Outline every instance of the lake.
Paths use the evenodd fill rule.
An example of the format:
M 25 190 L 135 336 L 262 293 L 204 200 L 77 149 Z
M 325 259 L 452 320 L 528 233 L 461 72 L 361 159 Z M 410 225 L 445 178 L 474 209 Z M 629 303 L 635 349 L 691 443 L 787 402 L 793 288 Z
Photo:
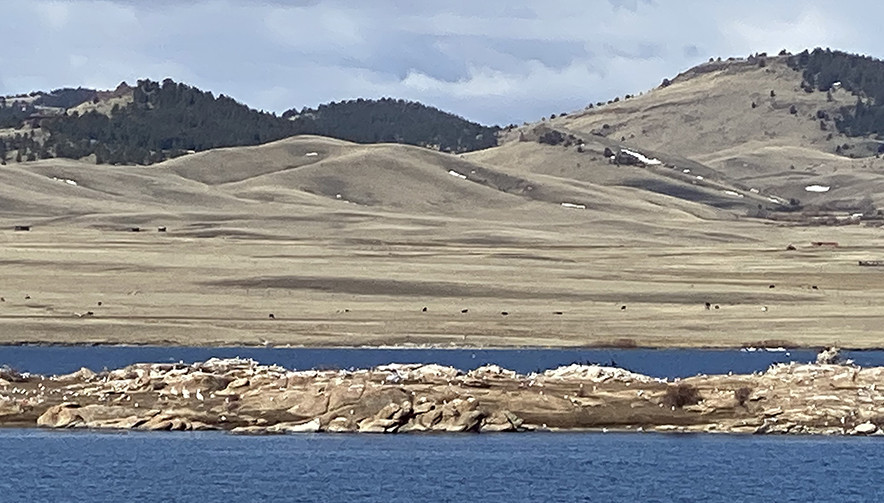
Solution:
M 616 366 L 656 377 L 685 377 L 703 373 L 748 373 L 765 370 L 772 364 L 792 361 L 807 362 L 814 360 L 816 352 L 812 350 L 755 351 L 692 349 L 440 349 L 328 348 L 182 347 L 127 346 L 0 346 L 0 365 L 8 365 L 20 371 L 45 374 L 59 374 L 72 372 L 84 366 L 93 370 L 113 369 L 140 362 L 187 362 L 204 361 L 213 357 L 229 358 L 234 357 L 252 358 L 263 364 L 277 364 L 290 369 L 330 369 L 368 368 L 387 363 L 435 363 L 451 366 L 466 371 L 491 363 L 522 373 L 544 370 L 574 363 L 597 363 Z M 884 366 L 884 351 L 845 351 L 844 356 L 863 366 Z
M 175 433 L 63 431 L 0 429 L 0 451 L 6 456 L 0 487 L 3 502 L 118 501 L 230 502 L 289 501 L 427 502 L 510 501 L 681 502 L 685 501 L 882 502 L 884 488 L 879 478 L 884 469 L 881 438 L 694 435 L 637 433 L 551 433 L 435 435 L 354 435 L 308 434 L 277 437 L 242 437 L 216 432 Z

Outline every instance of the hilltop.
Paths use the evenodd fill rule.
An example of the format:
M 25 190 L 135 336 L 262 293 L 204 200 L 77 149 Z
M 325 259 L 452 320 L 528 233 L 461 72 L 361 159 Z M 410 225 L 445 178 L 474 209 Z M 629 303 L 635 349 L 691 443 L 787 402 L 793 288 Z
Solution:
M 478 160 L 520 171 L 630 186 L 705 202 L 714 206 L 741 205 L 737 199 L 756 205 L 743 215 L 834 223 L 857 213 L 867 219 L 878 217 L 877 207 L 884 202 L 884 164 L 879 157 L 884 144 L 877 132 L 878 93 L 884 93 L 884 62 L 831 51 L 817 50 L 796 55 L 753 55 L 748 58 L 710 61 L 663 81 L 659 87 L 642 94 L 590 105 L 585 109 L 505 131 L 501 136 L 502 147 L 470 154 Z M 610 170 L 611 157 L 625 151 L 661 161 L 655 165 L 622 158 L 615 162 L 631 166 Z

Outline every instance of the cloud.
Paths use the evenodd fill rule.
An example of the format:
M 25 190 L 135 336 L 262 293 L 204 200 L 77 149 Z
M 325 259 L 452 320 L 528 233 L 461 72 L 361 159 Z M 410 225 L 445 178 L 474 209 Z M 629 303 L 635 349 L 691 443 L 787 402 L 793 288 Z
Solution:
M 853 13 L 861 10 L 864 19 L 878 19 L 884 11 L 876 2 L 857 2 L 850 7 L 819 0 L 777 2 L 750 0 L 741 3 L 631 0 L 534 2 L 529 0 L 421 2 L 402 0 L 300 0 L 151 0 L 5 0 L 4 5 L 4 34 L 8 40 L 28 41 L 0 54 L 0 95 L 76 85 L 110 88 L 124 80 L 171 78 L 232 96 L 257 108 L 278 111 L 349 98 L 391 96 L 422 101 L 478 121 L 504 124 L 582 108 L 587 104 L 653 88 L 663 79 L 712 57 L 744 56 L 755 52 L 823 46 L 876 55 L 882 39 L 873 23 L 863 23 Z

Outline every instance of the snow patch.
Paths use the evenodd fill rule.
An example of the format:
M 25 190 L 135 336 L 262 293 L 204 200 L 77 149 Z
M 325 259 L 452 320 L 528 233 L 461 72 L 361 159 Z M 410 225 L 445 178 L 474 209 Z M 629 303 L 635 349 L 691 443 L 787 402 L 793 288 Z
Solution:
M 754 188 L 750 188 L 750 192 L 755 194 L 759 194 L 760 193 L 759 189 Z
M 730 190 L 723 190 L 724 194 L 735 197 L 743 198 L 744 197 L 743 194 Z
M 307 157 L 313 157 L 318 156 L 318 153 L 316 152 L 309 152 L 304 155 Z
M 695 178 L 698 180 L 704 180 L 704 177 L 702 176 L 697 175 Z
M 638 152 L 633 151 L 625 149 L 622 149 L 621 151 L 636 158 L 641 162 L 647 165 L 659 165 L 663 163 L 660 160 L 655 158 L 649 158 Z
M 830 186 L 815 185 L 810 185 L 805 187 L 805 191 L 809 192 L 824 193 L 829 191 L 830 190 Z
M 572 203 L 565 202 L 561 202 L 561 206 L 566 208 L 581 209 L 586 209 L 585 205 Z
M 461 179 L 466 180 L 467 178 L 467 176 L 457 172 L 453 170 L 449 170 L 448 173 L 449 175 L 454 176 Z
M 691 170 L 687 168 L 682 170 L 683 173 L 690 173 L 691 171 Z
M 72 186 L 78 186 L 77 182 L 71 179 L 64 179 L 55 177 L 51 178 L 55 181 L 62 182 Z

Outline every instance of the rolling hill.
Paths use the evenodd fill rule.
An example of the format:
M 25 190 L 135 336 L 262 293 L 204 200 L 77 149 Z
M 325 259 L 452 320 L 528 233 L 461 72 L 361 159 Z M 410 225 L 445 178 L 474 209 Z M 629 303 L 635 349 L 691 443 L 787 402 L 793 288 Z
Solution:
M 827 213 L 876 215 L 876 208 L 884 199 L 881 182 L 884 166 L 878 154 L 882 144 L 875 133 L 858 136 L 843 127 L 856 112 L 857 102 L 870 99 L 860 91 L 852 92 L 841 82 L 824 90 L 810 89 L 795 55 L 713 61 L 688 70 L 651 91 L 507 131 L 501 138 L 502 147 L 470 154 L 474 158 L 502 167 L 568 178 L 596 179 L 600 171 L 607 184 L 631 186 L 705 202 L 714 206 L 728 205 L 725 194 L 763 205 L 755 215 L 793 219 L 797 210 L 804 209 L 809 214 Z M 606 167 L 610 159 L 602 155 L 606 148 L 616 153 L 624 149 L 663 161 L 657 166 L 638 165 L 648 169 L 645 176 L 636 176 L 629 170 L 618 170 L 615 177 Z M 557 156 L 560 162 L 550 163 L 547 154 L 536 154 L 515 166 L 512 161 L 526 155 L 524 143 L 535 143 L 552 130 L 571 138 L 570 147 L 541 145 L 548 154 Z M 662 174 L 671 179 L 686 179 L 705 195 L 684 192 L 652 178 Z M 718 197 L 710 197 L 707 190 L 718 191 Z M 884 63 L 876 62 L 878 71 L 884 71 Z
M 884 260 L 878 207 L 884 194 L 876 133 L 858 134 L 852 118 L 875 101 L 848 80 L 821 91 L 816 69 L 787 55 L 701 64 L 642 94 L 500 132 L 499 146 L 456 154 L 425 147 L 393 143 L 364 144 L 315 135 L 297 135 L 259 144 L 207 149 L 137 167 L 55 157 L 9 164 L 0 169 L 0 278 L 0 342 L 203 344 L 558 346 L 776 346 L 840 344 L 849 347 L 880 347 L 884 285 L 875 269 L 860 268 L 857 261 Z M 78 104 L 80 117 L 126 106 L 127 90 Z M 41 142 L 42 126 L 30 140 Z

